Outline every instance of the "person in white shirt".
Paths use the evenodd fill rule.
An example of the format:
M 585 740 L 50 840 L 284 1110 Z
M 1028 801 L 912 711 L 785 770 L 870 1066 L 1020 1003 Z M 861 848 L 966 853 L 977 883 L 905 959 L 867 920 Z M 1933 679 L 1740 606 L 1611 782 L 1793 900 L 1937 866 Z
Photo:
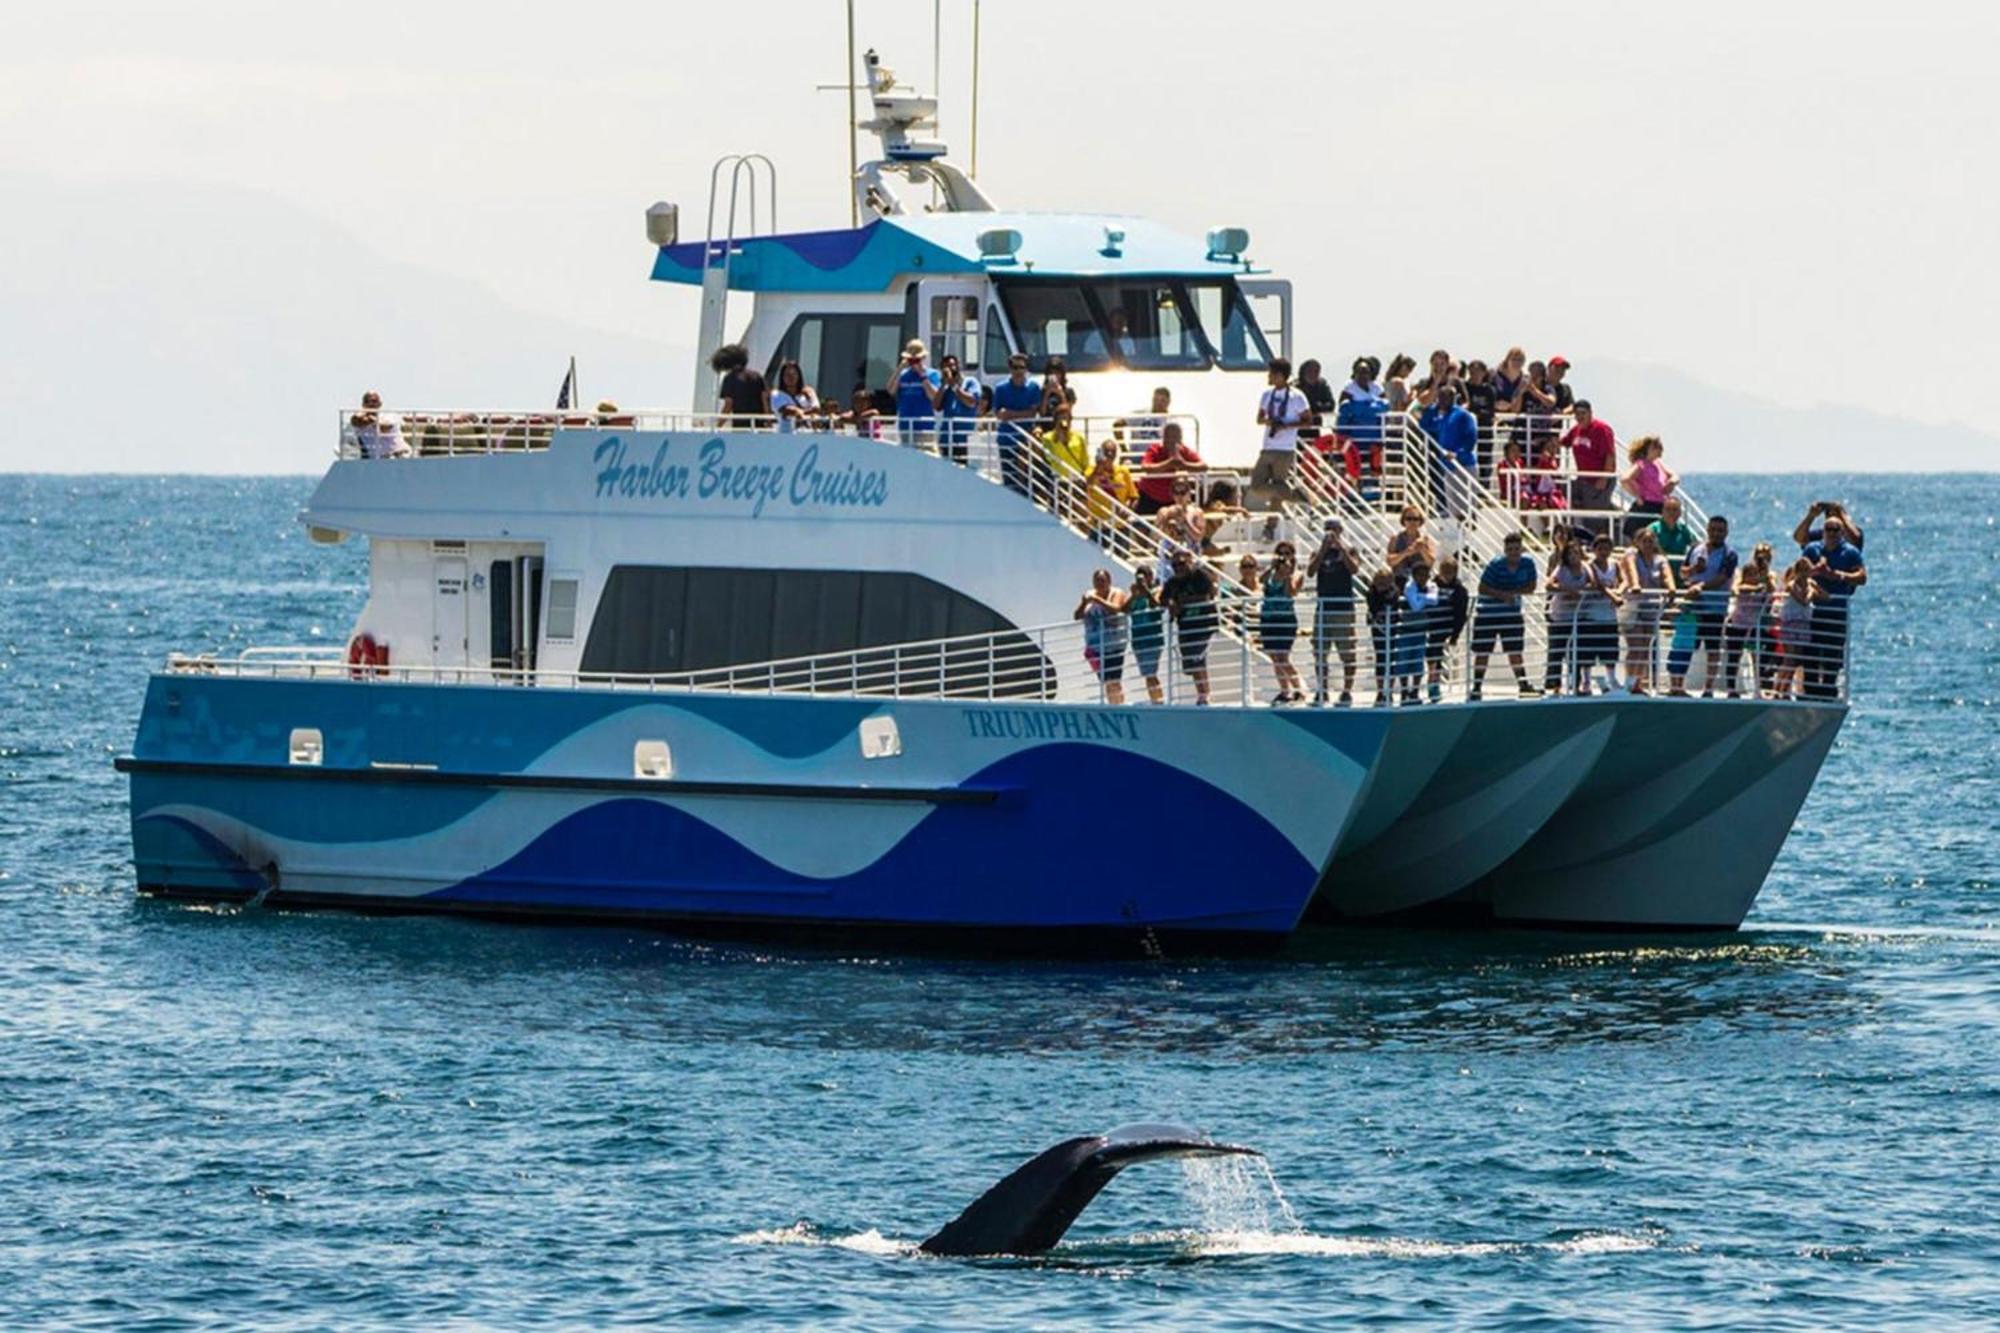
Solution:
M 362 458 L 402 458 L 411 456 L 413 452 L 402 436 L 400 415 L 381 411 L 382 401 L 379 393 L 371 390 L 363 393 L 362 410 L 351 415 L 349 426 L 352 439 Z
M 771 407 L 779 433 L 794 433 L 802 428 L 812 429 L 821 406 L 815 390 L 804 382 L 801 366 L 795 361 L 788 360 L 780 364 L 770 398 Z
M 1265 429 L 1261 452 L 1252 472 L 1249 484 L 1251 495 L 1262 497 L 1264 507 L 1275 509 L 1282 498 L 1292 495 L 1291 472 L 1297 450 L 1300 428 L 1311 418 L 1311 407 L 1306 395 L 1291 384 L 1291 364 L 1280 356 L 1269 363 L 1268 381 L 1270 386 L 1260 398 L 1256 422 Z

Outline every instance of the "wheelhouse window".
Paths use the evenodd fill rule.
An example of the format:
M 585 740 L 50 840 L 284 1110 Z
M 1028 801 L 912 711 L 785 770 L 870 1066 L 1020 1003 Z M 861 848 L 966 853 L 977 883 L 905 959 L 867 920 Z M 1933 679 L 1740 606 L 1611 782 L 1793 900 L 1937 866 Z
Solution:
M 1033 283 L 1009 283 L 1002 287 L 1002 299 L 1022 352 L 1030 358 L 1037 371 L 1046 357 L 1063 357 L 1071 371 L 1103 370 L 1108 361 L 1100 320 L 1081 285 L 1073 282 Z
M 1213 346 L 1216 364 L 1226 370 L 1263 370 L 1275 354 L 1248 301 L 1234 280 L 1190 284 L 1200 323 Z
M 858 384 L 876 388 L 888 382 L 904 340 L 904 317 L 898 313 L 873 313 L 807 314 L 798 316 L 785 333 L 767 369 L 767 381 L 774 383 L 778 366 L 786 360 L 797 360 L 807 383 L 817 389 L 821 396 L 845 401 Z
M 1119 367 L 1147 370 L 1263 369 L 1274 353 L 1248 301 L 1233 279 L 1136 278 L 1077 281 L 1014 278 L 1000 282 L 1000 295 L 1022 351 L 1037 363 L 1050 356 L 1063 356 L 1073 372 Z
M 1187 306 L 1184 285 L 1175 282 L 1143 280 L 1093 283 L 1089 290 L 1103 316 L 1106 336 L 1114 361 L 1134 369 L 1204 369 L 1209 363 L 1209 354 L 1197 331 L 1197 322 Z

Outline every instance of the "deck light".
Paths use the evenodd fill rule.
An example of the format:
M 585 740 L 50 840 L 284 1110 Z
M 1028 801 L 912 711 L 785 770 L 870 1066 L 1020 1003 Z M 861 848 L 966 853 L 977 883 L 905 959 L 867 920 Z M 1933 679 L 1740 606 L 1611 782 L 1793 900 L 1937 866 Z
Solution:
M 1104 230 L 1104 243 L 1100 253 L 1107 257 L 1117 258 L 1121 256 L 1126 234 L 1122 228 L 1117 228 L 1106 226 Z
M 663 201 L 652 204 L 646 211 L 646 234 L 652 244 L 662 247 L 674 245 L 678 238 L 678 210 L 676 205 Z
M 1211 229 L 1207 234 L 1208 259 L 1238 259 L 1247 251 L 1249 243 L 1249 233 L 1246 228 L 1225 226 Z
M 995 228 L 982 231 L 977 235 L 976 241 L 982 261 L 989 264 L 1015 264 L 1022 242 L 1022 235 L 1017 229 Z

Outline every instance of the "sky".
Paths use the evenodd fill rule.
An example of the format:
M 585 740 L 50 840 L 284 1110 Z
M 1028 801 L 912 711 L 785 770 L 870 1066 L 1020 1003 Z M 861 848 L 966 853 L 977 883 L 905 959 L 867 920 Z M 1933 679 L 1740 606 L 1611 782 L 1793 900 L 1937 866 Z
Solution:
M 1435 3 L 1397 10 L 1340 4 L 984 0 L 978 179 L 1003 207 L 1140 212 L 1196 234 L 1224 222 L 1249 228 L 1254 258 L 1295 281 L 1299 350 L 1341 364 L 1361 350 L 1495 357 L 1514 342 L 1538 354 L 1657 367 L 1719 390 L 1793 408 L 1849 406 L 1985 435 L 1947 437 L 2000 468 L 2000 430 L 1985 415 L 2000 373 L 2000 269 L 1988 251 L 2000 229 L 1999 6 L 1961 3 Z M 126 368 L 79 316 L 56 338 L 49 313 L 115 282 L 119 322 L 167 339 L 191 302 L 173 252 L 135 261 L 153 200 L 213 200 L 208 229 L 333 230 L 422 293 L 439 281 L 476 288 L 532 326 L 592 330 L 655 379 L 627 396 L 676 406 L 685 400 L 695 312 L 690 292 L 645 281 L 644 206 L 671 198 L 698 227 L 711 163 L 724 151 L 763 151 L 776 160 L 784 230 L 846 224 L 845 97 L 814 86 L 843 82 L 844 6 L 837 0 L 771 0 L 718 23 L 713 6 L 596 0 L 550 5 L 356 1 L 335 7 L 218 0 L 155 4 L 32 0 L 11 8 L 0 64 L 0 171 L 18 244 L 0 248 L 1 403 L 23 413 L 0 439 L 0 466 L 19 464 L 31 405 L 114 389 Z M 271 309 L 256 329 L 202 328 L 217 360 L 295 320 L 301 348 L 316 348 L 309 325 L 344 320 L 337 274 L 313 291 L 315 309 L 274 290 L 268 269 L 209 262 L 196 289 L 216 312 Z M 932 83 L 932 0 L 858 0 L 859 34 L 909 81 Z M 942 3 L 941 136 L 969 159 L 970 0 Z M 66 216 L 35 234 L 35 199 L 99 212 L 128 239 L 84 238 Z M 539 379 L 530 394 L 477 382 L 504 406 L 547 397 Z M 230 471 L 194 443 L 168 461 Z M 424 366 L 371 371 L 425 389 Z M 284 236 L 244 236 L 241 250 L 282 252 Z M 70 462 L 89 467 L 97 445 L 83 439 Z M 1885 440 L 1883 462 L 1912 465 Z

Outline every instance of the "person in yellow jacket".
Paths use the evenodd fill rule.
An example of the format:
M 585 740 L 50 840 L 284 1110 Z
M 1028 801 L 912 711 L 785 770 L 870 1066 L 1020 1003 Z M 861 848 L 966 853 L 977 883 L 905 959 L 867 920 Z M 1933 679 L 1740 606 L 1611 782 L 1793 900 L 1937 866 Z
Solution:
M 1054 508 L 1073 521 L 1082 516 L 1071 512 L 1079 497 L 1077 487 L 1090 469 L 1091 461 L 1088 444 L 1084 436 L 1073 428 L 1071 412 L 1067 407 L 1056 407 L 1052 413 L 1052 424 L 1036 436 L 1042 445 L 1043 465 L 1036 486 L 1038 504 Z
M 1115 517 L 1121 508 L 1129 511 L 1137 500 L 1138 490 L 1128 467 L 1120 461 L 1117 442 L 1108 439 L 1100 445 L 1095 462 L 1086 477 L 1086 502 L 1091 537 L 1101 545 L 1109 545 L 1109 535 L 1116 525 Z
M 1091 461 L 1088 444 L 1083 434 L 1073 429 L 1071 412 L 1066 406 L 1055 409 L 1052 426 L 1043 431 L 1039 437 L 1050 460 L 1058 472 L 1081 479 L 1090 471 Z

